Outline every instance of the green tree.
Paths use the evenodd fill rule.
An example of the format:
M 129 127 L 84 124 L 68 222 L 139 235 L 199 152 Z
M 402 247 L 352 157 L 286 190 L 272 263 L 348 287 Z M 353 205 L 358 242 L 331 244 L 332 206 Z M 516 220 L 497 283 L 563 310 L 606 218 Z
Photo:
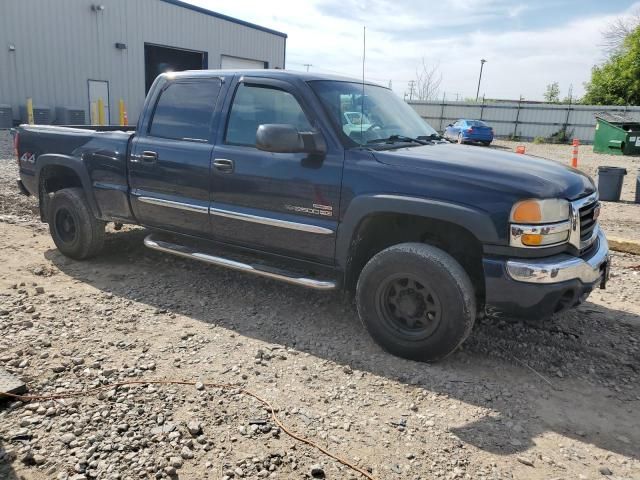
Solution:
M 608 59 L 602 65 L 597 65 L 592 68 L 591 79 L 585 86 L 586 93 L 582 100 L 584 104 L 607 105 L 640 105 L 640 27 L 637 27 L 633 32 L 627 35 L 621 48 L 612 53 Z
M 546 90 L 543 96 L 546 102 L 553 103 L 560 103 L 560 90 L 558 82 L 554 82 L 547 85 Z

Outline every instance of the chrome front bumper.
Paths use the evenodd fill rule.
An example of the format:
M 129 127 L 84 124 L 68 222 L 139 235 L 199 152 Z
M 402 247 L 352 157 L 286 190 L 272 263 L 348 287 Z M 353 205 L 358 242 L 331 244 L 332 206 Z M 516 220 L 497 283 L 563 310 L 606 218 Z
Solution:
M 506 265 L 507 274 L 514 280 L 521 282 L 543 284 L 552 284 L 577 279 L 586 284 L 594 283 L 607 278 L 609 266 L 609 252 L 608 243 L 603 232 L 599 229 L 597 235 L 597 248 L 589 257 L 583 258 L 562 254 L 546 258 L 536 259 L 527 259 L 507 260 Z

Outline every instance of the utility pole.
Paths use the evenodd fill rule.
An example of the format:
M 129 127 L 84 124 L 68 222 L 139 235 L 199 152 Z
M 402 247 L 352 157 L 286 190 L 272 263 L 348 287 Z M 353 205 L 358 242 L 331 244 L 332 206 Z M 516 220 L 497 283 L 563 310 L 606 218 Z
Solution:
M 310 64 L 306 63 L 308 64 L 304 64 L 302 65 L 306 67 L 306 71 L 308 72 L 310 67 L 314 65 Z
M 408 82 L 409 90 L 409 100 L 411 101 L 412 99 L 415 86 L 415 80 L 412 80 Z
M 477 91 L 476 98 L 476 103 L 478 100 L 480 87 L 483 69 L 484 64 L 488 61 L 485 59 L 481 59 L 480 62 L 481 62 L 481 66 L 479 76 Z
M 564 126 L 563 128 L 565 139 L 567 139 L 567 131 L 569 123 L 570 115 L 571 111 L 572 99 L 573 84 L 570 84 L 568 92 L 568 101 L 567 112 Z

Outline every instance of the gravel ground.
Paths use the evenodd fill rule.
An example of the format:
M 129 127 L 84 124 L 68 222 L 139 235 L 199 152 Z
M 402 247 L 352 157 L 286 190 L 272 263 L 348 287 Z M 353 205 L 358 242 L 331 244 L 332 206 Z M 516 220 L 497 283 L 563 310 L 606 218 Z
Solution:
M 522 323 L 506 319 L 488 319 L 478 322 L 463 349 L 442 363 L 428 365 L 395 358 L 378 349 L 359 324 L 353 305 L 338 294 L 322 294 L 165 255 L 143 248 L 144 230 L 136 228 L 108 232 L 104 254 L 93 260 L 80 263 L 60 256 L 36 215 L 32 202 L 15 194 L 16 161 L 8 159 L 6 138 L 0 149 L 0 223 L 0 365 L 25 380 L 32 393 L 50 394 L 132 380 L 167 379 L 238 384 L 272 401 L 285 425 L 372 473 L 374 479 L 640 479 L 640 269 L 640 256 L 615 254 L 610 288 L 595 292 L 584 306 L 545 322 Z M 363 477 L 282 432 L 258 401 L 234 391 L 200 385 L 132 385 L 69 400 L 0 403 L 0 479 L 119 479 L 142 478 L 222 479 L 257 478 L 298 479 L 313 478 L 358 479 Z
M 621 202 L 602 202 L 601 224 L 608 234 L 618 237 L 640 240 L 640 204 L 634 203 L 636 186 L 636 179 L 640 170 L 640 157 L 616 156 L 593 153 L 593 145 L 584 145 L 579 147 L 578 168 L 596 179 L 598 166 L 613 166 L 625 168 L 628 172 L 624 179 L 621 198 Z M 493 143 L 492 148 L 505 149 L 515 151 L 516 146 L 524 144 L 527 154 L 533 155 L 555 160 L 566 165 L 570 165 L 573 147 L 568 145 L 538 144 L 498 140 Z

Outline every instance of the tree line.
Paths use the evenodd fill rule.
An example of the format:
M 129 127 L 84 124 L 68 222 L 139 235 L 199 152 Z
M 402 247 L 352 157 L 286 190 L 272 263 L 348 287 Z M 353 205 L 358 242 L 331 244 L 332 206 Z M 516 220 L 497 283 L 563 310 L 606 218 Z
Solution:
M 544 100 L 549 103 L 568 104 L 580 103 L 594 105 L 640 105 L 640 8 L 630 15 L 618 18 L 608 25 L 602 33 L 602 45 L 605 56 L 604 61 L 592 67 L 590 80 L 584 84 L 586 94 L 581 98 L 574 98 L 573 93 L 573 85 L 570 85 L 566 95 L 562 97 L 559 82 L 553 82 L 547 85 L 543 95 Z M 428 66 L 423 58 L 421 64 L 416 70 L 416 79 L 409 82 L 409 87 L 404 97 L 408 100 L 433 100 L 439 97 L 439 91 L 442 79 L 438 64 Z
M 580 103 L 594 105 L 640 105 L 640 8 L 630 16 L 618 18 L 607 27 L 603 33 L 603 41 L 602 45 L 606 56 L 605 60 L 592 68 L 590 81 L 585 83 L 585 95 L 580 99 L 572 99 L 570 94 L 560 101 L 560 88 L 557 81 L 547 85 L 544 95 L 545 101 L 553 103 Z

